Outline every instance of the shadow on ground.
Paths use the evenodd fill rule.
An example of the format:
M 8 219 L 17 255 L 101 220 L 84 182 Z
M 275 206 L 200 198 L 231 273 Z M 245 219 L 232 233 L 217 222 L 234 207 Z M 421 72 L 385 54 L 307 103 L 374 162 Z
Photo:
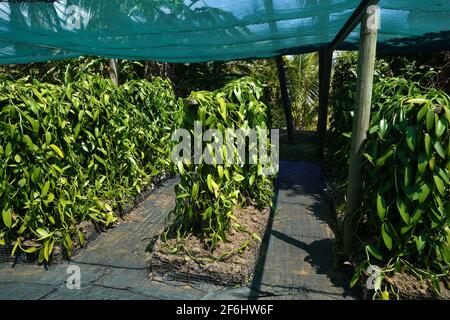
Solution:
M 274 204 L 268 226 L 264 236 L 263 243 L 253 280 L 250 286 L 252 290 L 251 296 L 255 298 L 265 294 L 281 295 L 290 294 L 303 294 L 307 297 L 317 299 L 334 299 L 351 298 L 351 291 L 348 285 L 351 275 L 347 271 L 334 269 L 334 236 L 331 227 L 334 220 L 331 213 L 329 200 L 325 191 L 323 177 L 319 166 L 313 163 L 303 162 L 282 161 L 280 165 L 280 171 L 276 186 L 276 192 L 274 198 Z M 287 251 L 289 261 L 283 261 L 281 257 L 286 256 Z M 276 276 L 283 273 L 283 277 Z
M 66 284 L 70 275 L 67 271 L 68 263 L 52 266 L 45 270 L 42 266 L 19 264 L 12 268 L 10 264 L 0 264 L 0 299 L 197 299 L 351 299 L 347 286 L 348 278 L 337 271 L 333 269 L 333 246 L 334 236 L 330 226 L 331 220 L 328 198 L 323 189 L 323 176 L 319 165 L 313 163 L 298 161 L 281 161 L 280 172 L 276 185 L 276 195 L 269 222 L 262 244 L 255 274 L 252 281 L 248 286 L 233 288 L 217 286 L 206 283 L 185 283 L 150 280 L 145 251 L 151 238 L 159 234 L 164 226 L 168 214 L 174 205 L 174 190 L 177 180 L 171 179 L 155 193 L 151 195 L 121 221 L 117 227 L 101 235 L 84 250 L 74 257 L 70 264 L 79 266 L 81 271 L 81 286 L 79 290 L 70 290 Z

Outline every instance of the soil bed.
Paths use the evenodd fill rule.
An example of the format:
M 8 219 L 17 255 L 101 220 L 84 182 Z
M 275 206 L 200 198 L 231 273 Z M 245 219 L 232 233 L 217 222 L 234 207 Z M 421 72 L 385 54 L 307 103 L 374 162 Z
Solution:
M 405 272 L 397 272 L 390 277 L 390 281 L 397 296 L 391 294 L 390 299 L 395 300 L 395 299 L 406 300 L 450 300 L 450 291 L 442 280 L 440 283 L 441 295 L 437 294 L 434 290 L 430 279 L 426 278 L 421 280 L 415 275 Z M 354 291 L 358 296 L 365 300 L 372 300 L 374 292 L 373 290 L 368 290 L 366 286 L 366 282 L 368 278 L 367 274 L 363 274 Z M 450 282 L 450 278 L 445 281 Z
M 442 282 L 440 283 L 441 293 L 439 296 L 434 290 L 430 279 L 424 279 L 421 281 L 416 277 L 410 274 L 406 273 L 396 273 L 392 278 L 394 285 L 398 291 L 399 297 L 401 299 L 405 299 L 409 300 L 416 299 L 442 299 L 446 300 L 450 299 L 450 291 L 446 288 Z
M 185 239 L 181 240 L 175 238 L 164 240 L 159 236 L 154 245 L 149 261 L 152 277 L 187 282 L 206 282 L 228 286 L 244 285 L 249 282 L 255 269 L 260 247 L 267 225 L 270 213 L 270 208 L 259 210 L 252 206 L 245 208 L 235 208 L 233 213 L 239 222 L 232 220 L 226 241 L 218 243 L 216 249 L 212 252 L 204 245 L 204 241 L 194 234 Z M 173 247 L 179 248 L 175 253 L 169 249 Z

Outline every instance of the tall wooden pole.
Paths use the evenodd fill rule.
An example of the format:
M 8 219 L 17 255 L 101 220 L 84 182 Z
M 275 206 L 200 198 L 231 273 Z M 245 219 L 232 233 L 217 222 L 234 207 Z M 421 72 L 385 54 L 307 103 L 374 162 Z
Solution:
M 361 205 L 361 196 L 362 184 L 361 177 L 362 147 L 366 138 L 366 134 L 369 126 L 372 94 L 377 38 L 377 32 L 379 17 L 379 10 L 375 7 L 369 7 L 362 18 L 361 27 L 359 55 L 355 105 L 352 134 L 347 194 L 347 209 L 344 224 L 343 244 L 346 252 L 351 253 L 353 246 L 353 236 L 355 229 L 356 222 L 358 217 L 356 213 Z
M 114 85 L 118 86 L 119 85 L 119 81 L 118 64 L 118 60 L 116 59 L 109 59 L 109 74 L 111 79 L 114 84 Z
M 288 133 L 288 140 L 292 143 L 295 139 L 295 127 L 289 95 L 287 87 L 286 77 L 285 73 L 283 57 L 280 56 L 275 57 L 278 74 L 281 94 L 284 110 L 286 120 L 286 124 Z
M 328 117 L 328 113 L 329 95 L 330 85 L 332 66 L 332 58 L 333 52 L 328 49 L 324 49 L 319 52 L 319 107 L 318 111 L 317 138 L 316 154 L 319 158 L 323 156 L 326 136 Z

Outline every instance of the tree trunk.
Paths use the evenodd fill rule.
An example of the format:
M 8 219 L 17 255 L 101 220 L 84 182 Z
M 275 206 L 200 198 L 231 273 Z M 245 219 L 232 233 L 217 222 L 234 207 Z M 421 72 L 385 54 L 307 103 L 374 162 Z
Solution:
M 283 57 L 278 55 L 275 59 L 278 73 L 280 88 L 283 104 L 285 115 L 288 134 L 288 140 L 292 143 L 295 139 L 295 126 L 292 114 L 292 110 L 288 92 L 285 72 L 284 65 Z
M 317 135 L 317 145 L 316 154 L 319 158 L 323 157 L 326 135 L 327 130 L 328 114 L 329 95 L 330 83 L 332 67 L 332 59 L 333 53 L 326 49 L 319 52 L 319 108 L 318 112 Z
M 344 225 L 343 242 L 345 251 L 349 254 L 352 252 L 353 246 L 354 234 L 356 223 L 358 217 L 356 213 L 361 206 L 362 177 L 361 176 L 362 152 L 363 145 L 366 138 L 366 134 L 369 126 L 372 94 L 377 38 L 377 28 L 370 24 L 375 19 L 379 19 L 379 11 L 376 10 L 371 12 L 367 11 L 361 24 L 359 56 L 355 105 L 351 143 L 350 162 L 348 178 L 347 199 L 347 207 Z
M 109 74 L 112 81 L 114 85 L 118 86 L 119 84 L 118 64 L 118 60 L 116 59 L 109 59 Z
M 149 77 L 150 63 L 150 61 L 149 60 L 145 60 L 144 63 L 144 71 L 143 78 L 146 79 Z

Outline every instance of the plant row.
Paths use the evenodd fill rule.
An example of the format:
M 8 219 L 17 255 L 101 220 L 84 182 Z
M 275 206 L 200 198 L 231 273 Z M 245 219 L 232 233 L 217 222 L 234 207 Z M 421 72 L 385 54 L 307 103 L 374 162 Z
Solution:
M 80 244 L 84 242 L 83 235 L 78 226 L 81 221 L 91 221 L 102 226 L 109 226 L 117 220 L 117 213 L 131 199 L 151 184 L 155 177 L 171 172 L 170 154 L 172 146 L 170 135 L 179 120 L 178 106 L 170 83 L 158 78 L 151 82 L 140 80 L 128 82 L 118 88 L 100 76 L 82 75 L 77 81 L 59 85 L 22 80 L 1 82 L 0 90 L 0 245 L 13 244 L 13 253 L 20 249 L 28 253 L 38 252 L 39 261 L 48 261 L 55 244 L 62 244 L 69 255 L 73 246 L 72 240 L 78 236 Z

